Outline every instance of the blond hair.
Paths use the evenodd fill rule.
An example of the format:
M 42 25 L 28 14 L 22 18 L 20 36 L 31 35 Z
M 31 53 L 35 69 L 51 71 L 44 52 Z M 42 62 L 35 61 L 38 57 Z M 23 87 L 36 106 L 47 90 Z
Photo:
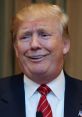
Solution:
M 36 4 L 32 4 L 29 6 L 27 5 L 17 13 L 14 19 L 12 27 L 13 35 L 14 39 L 16 36 L 16 34 L 20 25 L 21 25 L 23 21 L 28 20 L 26 21 L 31 20 L 35 20 L 41 18 L 56 18 L 56 16 L 59 20 L 61 26 L 62 32 L 64 36 L 68 36 L 69 35 L 68 30 L 68 17 L 61 9 L 58 5 L 54 5 L 46 3 L 39 3 L 41 4 L 37 3 Z

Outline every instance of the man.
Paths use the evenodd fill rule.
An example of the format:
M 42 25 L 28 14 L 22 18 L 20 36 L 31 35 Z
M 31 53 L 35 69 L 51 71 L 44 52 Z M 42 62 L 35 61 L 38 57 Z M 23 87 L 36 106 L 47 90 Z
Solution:
M 76 80 L 67 75 L 63 70 L 64 58 L 64 57 L 69 51 L 70 47 L 70 43 L 68 29 L 68 19 L 67 17 L 61 10 L 57 5 L 45 4 L 33 4 L 35 5 L 26 6 L 21 10 L 17 13 L 13 23 L 13 42 L 17 58 L 18 58 L 21 69 L 23 73 L 24 74 L 17 75 L 3 79 L 0 80 L 0 117 L 75 117 L 82 116 L 81 112 L 82 108 L 82 81 Z

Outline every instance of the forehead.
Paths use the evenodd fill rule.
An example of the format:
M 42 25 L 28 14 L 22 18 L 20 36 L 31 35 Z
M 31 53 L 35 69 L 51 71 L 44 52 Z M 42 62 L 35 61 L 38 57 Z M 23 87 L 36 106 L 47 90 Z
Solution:
M 53 19 L 54 18 L 41 18 L 43 19 L 29 20 L 24 20 L 20 26 L 19 27 L 19 31 L 32 30 L 44 29 L 45 30 L 53 30 L 53 29 L 55 30 L 59 29 L 59 23 L 57 18 Z

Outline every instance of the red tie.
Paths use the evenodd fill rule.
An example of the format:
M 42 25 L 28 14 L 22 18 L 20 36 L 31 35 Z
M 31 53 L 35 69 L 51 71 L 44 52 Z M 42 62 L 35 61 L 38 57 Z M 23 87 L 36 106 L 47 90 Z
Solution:
M 46 97 L 47 95 L 51 90 L 47 85 L 44 84 L 42 85 L 38 88 L 39 94 L 40 92 L 41 96 L 38 106 L 37 111 L 42 113 L 43 117 L 52 117 L 52 113 L 50 105 L 48 102 Z

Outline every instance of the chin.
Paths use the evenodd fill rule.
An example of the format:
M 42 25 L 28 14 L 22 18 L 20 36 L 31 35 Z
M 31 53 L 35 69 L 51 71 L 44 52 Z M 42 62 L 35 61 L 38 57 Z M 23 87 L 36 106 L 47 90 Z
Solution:
M 31 70 L 31 72 L 32 74 L 41 75 L 45 73 L 46 73 L 47 70 L 41 69 L 34 69 L 36 70 Z

